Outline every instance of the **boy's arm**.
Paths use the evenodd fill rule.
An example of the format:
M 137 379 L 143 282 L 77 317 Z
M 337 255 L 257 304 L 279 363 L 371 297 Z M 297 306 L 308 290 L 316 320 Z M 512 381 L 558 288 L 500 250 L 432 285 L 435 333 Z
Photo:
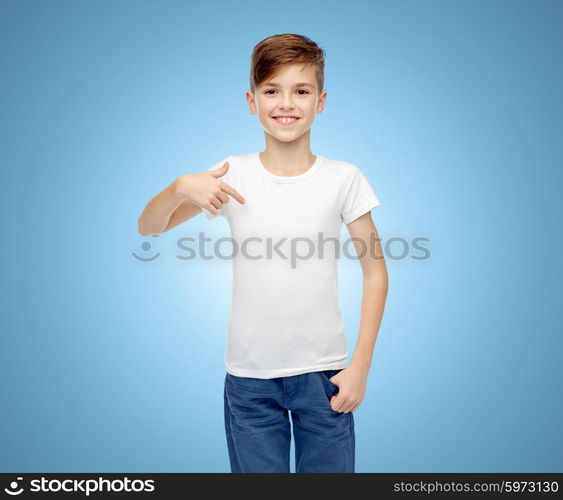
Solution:
M 168 224 L 162 232 L 166 232 L 184 222 L 194 217 L 203 211 L 202 209 L 190 201 L 185 199 L 184 199 L 176 209 L 174 210 L 169 219 Z
M 388 290 L 388 275 L 382 249 L 379 240 L 379 236 L 369 212 L 347 225 L 354 242 L 361 266 L 363 275 L 363 288 L 360 324 L 358 338 L 350 365 L 359 369 L 367 374 L 370 368 L 374 348 L 384 311 Z
M 212 215 L 217 215 L 225 203 L 229 202 L 229 195 L 242 204 L 246 203 L 244 198 L 235 188 L 219 179 L 226 174 L 230 164 L 226 161 L 218 168 L 213 167 L 209 170 L 201 173 L 182 175 L 161 192 L 151 199 L 138 219 L 138 229 L 141 235 L 147 236 L 162 233 L 195 216 L 205 209 Z
M 162 233 L 171 227 L 171 217 L 179 206 L 183 206 L 184 212 L 193 213 L 194 216 L 202 210 L 190 202 L 186 202 L 185 198 L 178 190 L 178 179 L 177 179 L 155 196 L 148 202 L 138 219 L 138 230 L 141 235 L 148 236 Z
M 331 400 L 331 406 L 333 410 L 346 413 L 356 410 L 363 399 L 375 344 L 383 314 L 388 291 L 388 275 L 378 234 L 371 216 L 371 212 L 367 212 L 346 225 L 353 240 L 363 273 L 363 288 L 360 325 L 356 346 L 349 366 L 330 379 L 339 386 L 339 391 Z

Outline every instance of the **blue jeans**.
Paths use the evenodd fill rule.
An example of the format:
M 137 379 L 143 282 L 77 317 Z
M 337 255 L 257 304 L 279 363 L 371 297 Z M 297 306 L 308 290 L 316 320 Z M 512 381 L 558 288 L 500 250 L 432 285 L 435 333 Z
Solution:
M 295 468 L 297 473 L 354 472 L 355 462 L 355 438 L 353 412 L 342 413 L 331 410 L 330 398 L 338 392 L 338 386 L 328 379 L 342 370 L 336 369 L 268 379 L 233 376 L 227 372 L 225 379 L 224 395 L 225 425 L 231 472 L 235 473 L 242 472 L 289 473 L 291 430 L 289 415 L 290 411 L 295 445 Z

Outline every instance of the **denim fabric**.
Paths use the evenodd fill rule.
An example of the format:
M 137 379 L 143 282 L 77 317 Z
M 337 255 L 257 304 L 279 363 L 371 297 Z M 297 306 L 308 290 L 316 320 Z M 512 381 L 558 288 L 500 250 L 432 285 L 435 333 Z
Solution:
M 233 473 L 244 472 L 289 473 L 291 430 L 292 426 L 295 448 L 295 473 L 354 472 L 355 462 L 355 438 L 353 413 L 340 413 L 331 409 L 330 400 L 338 391 L 338 386 L 328 380 L 342 370 L 336 369 L 268 379 L 233 376 L 227 372 L 225 379 L 224 394 L 225 428 L 231 469 Z

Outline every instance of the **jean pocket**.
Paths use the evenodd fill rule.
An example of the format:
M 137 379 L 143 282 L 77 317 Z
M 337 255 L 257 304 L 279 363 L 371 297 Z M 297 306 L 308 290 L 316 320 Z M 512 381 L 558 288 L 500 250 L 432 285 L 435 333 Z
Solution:
M 341 369 L 335 369 L 331 370 L 324 370 L 319 372 L 324 381 L 334 388 L 338 388 L 338 387 L 334 382 L 330 381 L 330 378 L 334 376 L 341 371 L 343 370 Z

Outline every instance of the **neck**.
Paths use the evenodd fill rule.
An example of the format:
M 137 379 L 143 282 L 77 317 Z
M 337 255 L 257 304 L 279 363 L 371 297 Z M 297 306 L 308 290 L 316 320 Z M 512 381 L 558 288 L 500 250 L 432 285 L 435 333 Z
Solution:
M 278 140 L 267 134 L 265 151 L 260 152 L 260 158 L 265 168 L 277 175 L 289 176 L 296 175 L 303 173 L 312 167 L 317 157 L 311 153 L 308 137 L 303 136 L 297 140 L 287 143 Z

